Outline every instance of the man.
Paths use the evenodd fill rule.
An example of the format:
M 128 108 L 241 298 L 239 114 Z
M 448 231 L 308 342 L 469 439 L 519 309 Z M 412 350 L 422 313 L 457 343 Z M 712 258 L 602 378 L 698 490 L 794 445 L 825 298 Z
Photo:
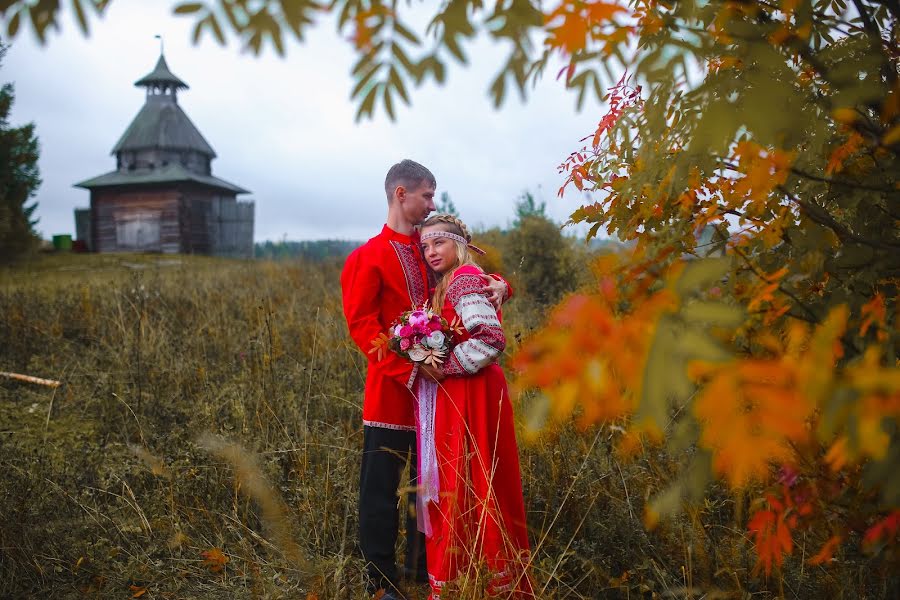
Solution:
M 398 493 L 401 473 L 409 455 L 413 489 L 415 485 L 416 448 L 414 406 L 416 383 L 420 377 L 442 378 L 440 371 L 426 366 L 420 367 L 391 352 L 379 358 L 371 343 L 403 312 L 428 300 L 431 276 L 421 253 L 416 228 L 434 209 L 436 179 L 427 168 L 411 160 L 404 160 L 390 167 L 384 182 L 389 211 L 382 232 L 349 255 L 341 275 L 343 309 L 352 340 L 369 357 L 363 409 L 364 443 L 361 470 L 359 507 L 360 545 L 367 567 L 369 592 L 384 600 L 404 599 L 395 564 L 395 548 L 399 527 Z M 427 581 L 423 537 L 417 530 L 414 511 L 405 509 L 407 540 L 405 574 L 423 582 Z M 507 283 L 486 276 L 486 291 L 497 305 L 509 293 Z M 406 497 L 411 506 L 416 506 L 413 492 Z

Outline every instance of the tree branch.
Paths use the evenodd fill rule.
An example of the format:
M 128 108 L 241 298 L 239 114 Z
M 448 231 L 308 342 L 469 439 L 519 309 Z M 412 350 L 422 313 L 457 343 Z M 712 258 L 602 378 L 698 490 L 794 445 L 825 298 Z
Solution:
M 888 188 L 884 188 L 858 183 L 847 182 L 825 177 L 819 176 L 802 171 L 794 167 L 789 170 L 796 175 L 811 180 L 835 185 L 883 193 L 893 193 L 898 191 Z
M 831 229 L 843 240 L 849 240 L 875 248 L 895 250 L 900 248 L 900 243 L 887 242 L 862 236 L 853 232 L 848 228 L 834 219 L 824 208 L 812 202 L 805 202 L 782 186 L 776 188 L 803 210 L 806 215 L 815 222 Z

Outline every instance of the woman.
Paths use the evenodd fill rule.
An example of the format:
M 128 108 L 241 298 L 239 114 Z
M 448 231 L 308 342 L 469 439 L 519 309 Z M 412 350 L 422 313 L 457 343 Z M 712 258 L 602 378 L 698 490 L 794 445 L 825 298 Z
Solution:
M 488 595 L 521 598 L 532 598 L 531 586 L 524 567 L 528 559 L 528 543 L 520 471 L 511 404 L 504 374 L 495 361 L 505 348 L 505 339 L 498 313 L 482 293 L 481 269 L 472 261 L 470 250 L 481 251 L 470 244 L 471 237 L 464 223 L 450 215 L 438 214 L 423 222 L 420 239 L 426 261 L 439 277 L 431 303 L 450 324 L 457 320 L 463 324 L 453 333 L 455 346 L 441 367 L 444 377 L 439 387 L 434 413 L 433 440 L 438 470 L 439 492 L 438 501 L 427 505 L 430 533 L 425 541 L 432 600 L 439 600 L 444 585 L 462 576 L 474 577 L 478 566 L 485 565 L 490 575 Z

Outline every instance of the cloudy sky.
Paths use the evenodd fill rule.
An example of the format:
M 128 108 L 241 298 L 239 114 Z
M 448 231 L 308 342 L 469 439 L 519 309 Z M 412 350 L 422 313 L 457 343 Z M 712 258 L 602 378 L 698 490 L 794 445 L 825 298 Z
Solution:
M 192 20 L 171 15 L 171 3 L 116 0 L 86 40 L 71 20 L 64 18 L 61 29 L 43 48 L 24 30 L 13 43 L 0 70 L 0 81 L 14 81 L 17 96 L 11 119 L 13 125 L 34 121 L 41 144 L 42 187 L 37 191 L 39 230 L 44 236 L 74 232 L 73 208 L 89 205 L 89 193 L 72 184 L 114 169 L 111 149 L 144 103 L 143 90 L 132 83 L 152 70 L 160 52 L 156 34 L 164 35 L 166 59 L 172 71 L 191 86 L 179 94 L 179 103 L 218 154 L 212 173 L 251 191 L 256 204 L 255 240 L 365 239 L 380 229 L 387 208 L 382 189 L 384 174 L 391 164 L 405 157 L 416 159 L 436 173 L 439 193 L 448 192 L 466 222 L 475 226 L 504 225 L 510 221 L 515 200 L 527 189 L 547 202 L 548 213 L 561 223 L 582 200 L 572 190 L 559 200 L 557 167 L 595 127 L 603 106 L 589 100 L 580 114 L 575 111 L 575 97 L 550 76 L 541 81 L 526 104 L 511 94 L 501 110 L 495 111 L 486 91 L 507 50 L 483 39 L 469 52 L 475 63 L 467 68 L 452 64 L 445 87 L 432 84 L 412 92 L 412 107 L 401 106 L 395 123 L 380 113 L 375 120 L 356 123 L 350 69 L 355 57 L 327 19 L 302 44 L 290 43 L 285 59 L 268 50 L 259 58 L 243 52 L 233 39 L 224 49 L 207 37 L 197 47 L 190 44 Z

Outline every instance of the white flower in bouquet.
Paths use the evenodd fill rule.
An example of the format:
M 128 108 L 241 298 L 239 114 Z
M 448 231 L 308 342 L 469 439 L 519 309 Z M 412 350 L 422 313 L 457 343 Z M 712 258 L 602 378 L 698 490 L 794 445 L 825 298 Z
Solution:
M 425 345 L 430 348 L 435 349 L 440 349 L 444 346 L 446 339 L 445 334 L 441 331 L 432 331 L 425 341 Z
M 410 359 L 415 362 L 420 362 L 424 360 L 429 354 L 428 350 L 417 344 L 408 350 L 408 355 Z

